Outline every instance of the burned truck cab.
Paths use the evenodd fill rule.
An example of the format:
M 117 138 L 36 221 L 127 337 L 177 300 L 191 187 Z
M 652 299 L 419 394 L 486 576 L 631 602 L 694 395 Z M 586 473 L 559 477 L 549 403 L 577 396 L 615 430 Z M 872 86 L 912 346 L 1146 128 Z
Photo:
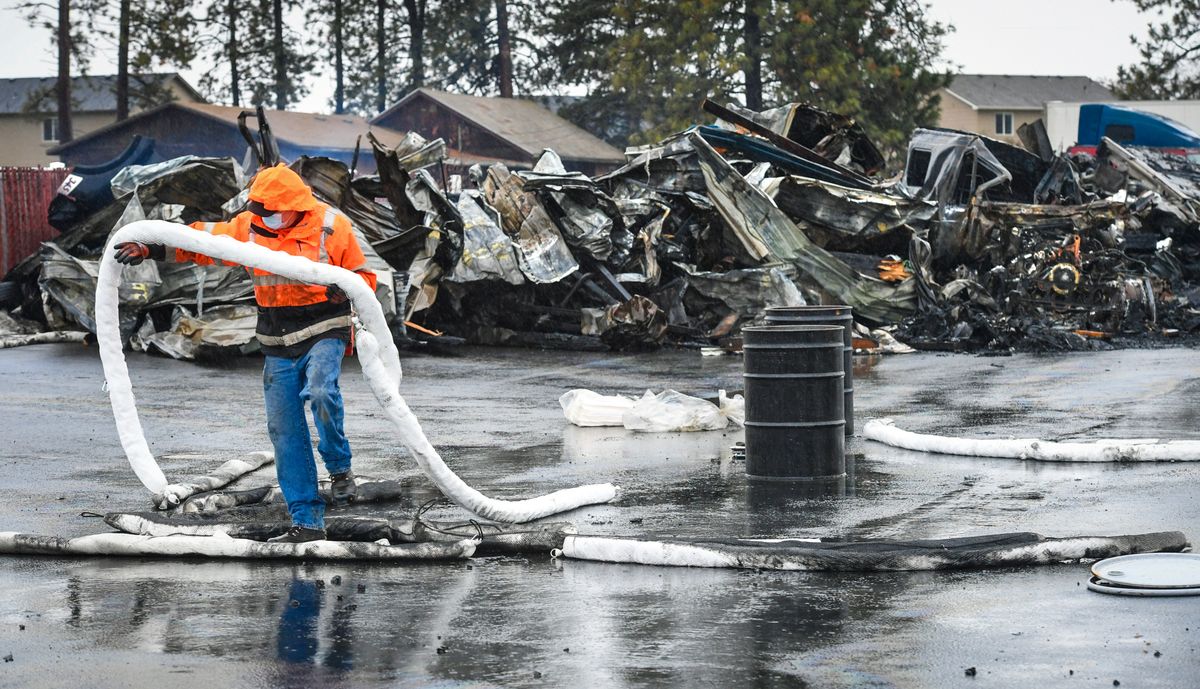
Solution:
M 1050 166 L 1036 156 L 1017 147 L 971 133 L 945 129 L 917 129 L 910 140 L 904 173 L 896 189 L 907 197 L 934 202 L 938 209 L 930 223 L 928 239 L 937 259 L 955 263 L 969 257 L 977 257 L 979 238 L 970 238 L 969 210 L 973 203 L 983 200 L 1018 203 L 1034 203 L 1038 185 Z

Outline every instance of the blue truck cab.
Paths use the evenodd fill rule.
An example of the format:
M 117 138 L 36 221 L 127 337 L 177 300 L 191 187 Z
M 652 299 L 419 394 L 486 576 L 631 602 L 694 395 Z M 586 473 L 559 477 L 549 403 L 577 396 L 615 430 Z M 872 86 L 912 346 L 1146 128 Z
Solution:
M 1180 123 L 1163 116 L 1122 106 L 1105 104 L 1085 104 L 1079 107 L 1078 131 L 1076 148 L 1095 148 L 1105 136 L 1122 145 L 1170 149 L 1181 154 L 1193 153 L 1200 149 L 1200 135 Z

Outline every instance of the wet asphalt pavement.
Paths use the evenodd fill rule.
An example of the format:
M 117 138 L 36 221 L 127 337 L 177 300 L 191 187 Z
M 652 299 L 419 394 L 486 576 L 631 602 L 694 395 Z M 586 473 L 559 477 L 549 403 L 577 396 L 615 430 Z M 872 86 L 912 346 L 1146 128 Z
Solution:
M 641 687 L 1114 687 L 1194 687 L 1200 684 L 1200 598 L 1146 599 L 1105 596 L 1086 591 L 1087 566 L 1065 565 L 950 572 L 831 574 L 642 567 L 556 560 L 540 555 L 414 566 L 0 557 L 0 657 L 0 687 Z M 643 434 L 566 425 L 556 398 L 576 386 L 623 394 L 667 387 L 694 393 L 741 389 L 739 357 L 703 358 L 689 351 L 628 355 L 467 348 L 453 357 L 405 356 L 404 394 L 445 459 L 470 485 L 498 498 L 529 496 L 584 483 L 611 481 L 623 488 L 617 502 L 564 515 L 583 533 L 629 535 L 819 536 L 932 538 L 1027 530 L 1055 536 L 1180 530 L 1200 540 L 1200 466 L 1058 464 L 926 455 L 853 439 L 853 474 L 825 494 L 763 492 L 748 483 L 728 452 L 741 433 Z M 996 358 L 924 354 L 855 361 L 857 422 L 890 415 L 905 429 L 984 436 L 1200 438 L 1200 368 L 1195 350 L 1178 349 Z M 121 454 L 94 347 L 45 345 L 0 351 L 0 530 L 74 536 L 106 529 L 81 511 L 148 510 L 150 501 Z M 131 353 L 129 360 L 148 441 L 170 479 L 198 474 L 248 450 L 268 449 L 261 390 L 261 359 L 208 367 Z M 352 360 L 343 377 L 348 432 L 360 475 L 414 478 L 412 496 L 389 510 L 409 513 L 435 493 L 398 446 Z M 242 487 L 274 481 L 270 468 L 243 480 Z M 461 519 L 455 508 L 437 508 L 431 518 Z

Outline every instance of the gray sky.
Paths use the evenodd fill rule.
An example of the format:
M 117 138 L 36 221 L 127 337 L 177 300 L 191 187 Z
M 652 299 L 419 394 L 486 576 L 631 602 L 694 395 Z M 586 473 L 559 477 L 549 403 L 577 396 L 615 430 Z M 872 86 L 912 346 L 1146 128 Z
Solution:
M 1129 41 L 1130 34 L 1145 35 L 1150 18 L 1139 13 L 1130 2 L 1106 0 L 929 0 L 930 10 L 935 19 L 953 24 L 957 30 L 947 38 L 946 61 L 967 73 L 1084 75 L 1103 81 L 1114 79 L 1118 66 L 1136 61 L 1138 56 Z M 48 32 L 28 27 L 21 13 L 11 9 L 11 0 L 1 0 L 0 21 L 12 49 L 0 70 L 0 77 L 43 76 L 53 75 L 55 67 Z M 313 83 L 312 94 L 299 106 L 301 110 L 326 111 L 332 88 L 329 78 Z M 115 65 L 111 57 L 102 54 L 93 62 L 92 73 L 114 73 Z M 184 73 L 194 85 L 199 79 L 200 69 Z
M 956 30 L 947 38 L 945 56 L 964 73 L 1059 75 L 1082 75 L 1105 81 L 1115 78 L 1118 66 L 1138 61 L 1138 53 L 1129 40 L 1130 34 L 1144 37 L 1155 16 L 1141 14 L 1130 1 L 1121 0 L 929 0 L 931 14 L 938 20 L 952 24 Z

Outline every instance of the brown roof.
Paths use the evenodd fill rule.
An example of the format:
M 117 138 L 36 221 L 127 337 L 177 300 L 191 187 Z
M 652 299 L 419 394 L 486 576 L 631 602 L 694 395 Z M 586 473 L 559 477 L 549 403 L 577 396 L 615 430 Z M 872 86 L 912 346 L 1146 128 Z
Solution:
M 356 115 L 332 115 L 274 110 L 265 110 L 265 116 L 276 138 L 307 146 L 348 149 L 353 149 L 358 136 L 372 130 L 382 143 L 394 147 L 405 135 L 383 127 L 373 125 L 366 119 Z M 179 103 L 178 105 L 236 125 L 239 113 L 250 108 L 192 103 Z
M 625 159 L 622 152 L 604 141 L 534 102 L 526 99 L 487 97 L 454 94 L 427 88 L 420 88 L 410 93 L 389 109 L 374 118 L 371 122 L 382 122 L 416 98 L 427 98 L 452 111 L 526 153 L 535 160 L 545 148 L 553 149 L 563 159 L 599 162 L 624 163 Z
M 382 143 L 393 146 L 400 142 L 405 134 L 372 124 L 365 119 L 355 115 L 330 115 L 273 110 L 266 110 L 265 115 L 273 133 L 277 139 L 305 147 L 353 150 L 358 136 L 372 130 Z M 194 112 L 203 116 L 236 126 L 238 115 L 247 108 L 197 103 L 172 102 L 132 116 L 125 121 L 112 123 L 73 140 L 48 150 L 53 155 L 141 118 L 150 117 L 168 108 L 176 108 Z M 369 145 L 364 141 L 362 150 L 369 152 Z M 252 119 L 249 123 L 254 130 L 257 125 Z
M 500 158 L 493 156 L 485 156 L 471 153 L 452 148 L 447 148 L 447 153 L 446 164 L 450 165 L 469 166 L 475 164 L 486 166 L 497 163 L 501 163 L 512 169 L 523 169 L 531 167 L 529 161 L 517 161 Z

